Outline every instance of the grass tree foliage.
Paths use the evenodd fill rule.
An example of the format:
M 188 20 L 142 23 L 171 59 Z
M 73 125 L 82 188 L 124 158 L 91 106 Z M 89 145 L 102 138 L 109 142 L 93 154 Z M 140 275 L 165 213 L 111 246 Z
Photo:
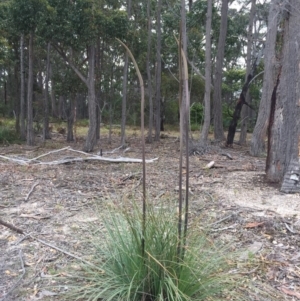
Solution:
M 233 287 L 237 285 L 235 276 L 228 274 L 233 262 L 232 255 L 226 248 L 214 245 L 207 237 L 204 232 L 191 228 L 188 233 L 184 257 L 178 257 L 177 249 L 178 243 L 177 221 L 178 217 L 176 210 L 168 209 L 162 207 L 148 206 L 145 230 L 143 235 L 142 211 L 135 205 L 123 210 L 110 210 L 104 221 L 106 231 L 105 240 L 96 234 L 94 242 L 95 256 L 92 263 L 97 267 L 84 265 L 81 273 L 74 275 L 73 282 L 68 299 L 73 300 L 92 300 L 153 301 L 214 300 L 222 300 L 222 297 L 231 295 Z M 144 253 L 141 247 L 143 237 L 145 241 Z M 181 245 L 185 245 L 182 237 Z M 172 209 L 175 204 L 169 204 Z

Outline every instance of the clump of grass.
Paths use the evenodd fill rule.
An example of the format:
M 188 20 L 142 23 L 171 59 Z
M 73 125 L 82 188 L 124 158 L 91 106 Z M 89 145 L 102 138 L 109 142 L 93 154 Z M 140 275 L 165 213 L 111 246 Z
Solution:
M 72 287 L 72 300 L 135 301 L 159 301 L 222 300 L 222 294 L 230 295 L 233 287 L 238 285 L 237 279 L 229 272 L 233 264 L 230 254 L 222 247 L 216 247 L 202 231 L 190 228 L 188 234 L 183 254 L 178 255 L 177 213 L 163 208 L 158 209 L 153 206 L 148 206 L 146 226 L 144 234 L 145 247 L 143 252 L 142 243 L 143 223 L 142 212 L 136 207 L 129 211 L 117 212 L 112 212 L 105 218 L 106 238 L 99 239 L 94 242 L 96 252 L 92 262 L 97 268 L 85 265 L 80 275 L 75 278 L 79 283 Z
M 5 126 L 0 126 L 0 143 L 3 144 L 7 144 L 12 143 L 18 140 L 18 137 L 14 129 L 13 129 L 9 127 L 4 125 Z

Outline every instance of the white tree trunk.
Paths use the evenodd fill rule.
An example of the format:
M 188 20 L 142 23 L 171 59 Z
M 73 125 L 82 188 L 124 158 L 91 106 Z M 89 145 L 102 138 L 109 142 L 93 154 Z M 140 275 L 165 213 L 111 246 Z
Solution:
M 157 34 L 156 65 L 156 86 L 155 105 L 155 141 L 159 141 L 160 137 L 161 121 L 161 12 L 162 0 L 158 0 L 157 7 L 157 16 L 156 20 L 157 24 L 156 28 Z
M 256 0 L 252 0 L 250 13 L 247 37 L 248 43 L 247 41 L 247 46 L 246 75 L 245 80 L 247 80 L 248 76 L 251 71 L 251 56 L 252 52 L 253 34 L 253 26 L 254 18 L 256 11 Z M 241 130 L 239 142 L 242 146 L 246 144 L 247 136 L 247 132 L 249 117 L 249 109 L 251 109 L 247 106 L 243 106 L 241 116 L 242 121 L 241 124 Z M 249 91 L 248 89 L 246 96 L 246 102 L 250 104 L 251 100 L 251 96 Z
M 34 141 L 33 120 L 33 39 L 34 33 L 30 31 L 29 40 L 28 54 L 29 56 L 28 78 L 27 99 L 27 145 L 31 145 L 30 146 L 34 145 Z
M 151 9 L 151 0 L 148 0 L 147 4 L 147 8 L 148 28 L 148 33 L 147 54 L 147 61 L 146 65 L 147 73 L 147 81 L 149 105 L 149 120 L 148 139 L 148 143 L 152 143 L 153 120 L 153 106 L 152 89 L 151 68 L 150 69 L 151 60 L 152 30 Z
M 21 139 L 24 140 L 25 140 L 26 136 L 25 119 L 25 80 L 24 61 L 24 36 L 22 33 L 20 41 L 20 77 L 21 81 L 20 94 L 20 129 Z
M 92 45 L 88 47 L 88 65 L 89 71 L 87 80 L 88 88 L 88 100 L 89 122 L 89 127 L 84 149 L 84 151 L 89 152 L 93 151 L 93 149 L 96 144 L 96 132 L 97 116 L 96 112 L 97 108 L 96 102 L 95 83 L 95 47 L 96 46 Z
M 210 120 L 211 116 L 210 109 L 210 105 L 211 83 L 211 34 L 212 12 L 212 0 L 208 0 L 207 16 L 206 23 L 206 41 L 205 64 L 205 94 L 204 103 L 205 107 L 204 114 L 204 122 L 203 127 L 201 132 L 200 141 L 202 143 L 206 143 L 208 139 L 209 130 L 210 126 Z
M 287 170 L 291 160 L 297 160 L 299 163 L 299 156 L 300 114 L 300 71 L 299 67 L 300 61 L 300 37 L 299 33 L 300 17 L 300 13 L 293 13 L 300 11 L 300 4 L 299 0 L 290 0 L 289 5 L 284 8 L 290 11 L 283 30 L 284 36 L 282 55 L 282 67 L 278 78 L 279 80 L 276 96 L 273 93 L 269 129 L 268 154 L 266 168 L 267 179 L 272 182 L 279 182 L 283 180 L 284 175 Z
M 265 51 L 264 60 L 264 73 L 263 84 L 262 97 L 260 103 L 258 116 L 255 127 L 253 133 L 250 148 L 250 153 L 254 156 L 258 156 L 262 154 L 265 150 L 265 142 L 267 130 L 269 124 L 270 106 L 271 99 L 273 90 L 275 85 L 277 76 L 276 65 L 277 65 L 275 53 L 275 48 L 277 33 L 277 25 L 278 15 L 280 7 L 279 6 L 280 0 L 273 0 L 271 3 L 269 12 L 268 21 L 268 29 L 266 39 Z
M 218 44 L 214 81 L 213 105 L 214 119 L 214 139 L 220 141 L 225 139 L 223 127 L 223 119 L 222 112 L 223 114 L 222 105 L 222 87 L 223 65 L 225 48 L 225 44 L 227 32 L 228 7 L 228 0 L 222 0 L 221 19 L 221 23 Z

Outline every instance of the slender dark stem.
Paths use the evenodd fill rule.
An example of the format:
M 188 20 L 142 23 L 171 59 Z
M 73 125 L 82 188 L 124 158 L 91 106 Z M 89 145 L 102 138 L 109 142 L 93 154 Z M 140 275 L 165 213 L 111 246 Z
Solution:
M 130 50 L 121 40 L 117 39 L 120 43 L 124 46 L 132 60 L 138 76 L 140 85 L 141 93 L 141 131 L 142 147 L 142 151 L 143 173 L 143 201 L 142 199 L 143 203 L 142 215 L 143 213 L 142 222 L 142 235 L 141 242 L 142 254 L 144 257 L 145 251 L 145 239 L 146 217 L 146 174 L 145 153 L 145 145 L 144 124 L 144 102 L 145 104 L 144 97 L 144 84 L 142 76 L 138 66 L 134 57 L 131 51 Z
M 182 132 L 183 126 L 183 120 L 182 99 L 182 91 L 183 93 L 182 84 L 182 60 L 181 51 L 182 45 L 181 41 L 182 29 L 182 25 L 180 21 L 180 34 L 178 44 L 179 69 L 179 101 L 180 123 L 180 148 L 179 169 L 179 194 L 178 215 L 178 240 L 177 251 L 178 261 L 181 256 L 181 247 L 182 225 L 182 176 L 183 156 L 183 130 Z

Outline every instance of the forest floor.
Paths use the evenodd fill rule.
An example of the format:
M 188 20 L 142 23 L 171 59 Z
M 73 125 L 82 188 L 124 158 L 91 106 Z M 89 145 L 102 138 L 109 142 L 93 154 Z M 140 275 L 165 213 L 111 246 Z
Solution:
M 63 300 L 62 294 L 68 287 L 52 288 L 59 284 L 59 279 L 72 265 L 75 270 L 80 261 L 44 243 L 44 241 L 86 260 L 91 254 L 85 240 L 88 236 L 90 223 L 103 227 L 98 212 L 112 204 L 119 206 L 124 202 L 134 199 L 138 202 L 142 199 L 141 188 L 142 165 L 138 163 L 116 163 L 93 160 L 85 160 L 60 164 L 54 164 L 59 159 L 86 158 L 85 154 L 65 149 L 58 152 L 52 151 L 64 148 L 69 145 L 73 150 L 82 150 L 83 140 L 73 144 L 67 144 L 64 137 L 56 133 L 51 141 L 34 147 L 29 147 L 22 145 L 12 145 L 0 147 L 0 155 L 19 160 L 14 162 L 0 157 L 0 219 L 22 229 L 27 235 L 20 234 L 0 224 L 0 300 Z M 250 157 L 247 148 L 235 144 L 231 149 L 216 147 L 201 156 L 197 155 L 190 157 L 190 218 L 199 217 L 202 225 L 211 225 L 210 233 L 213 237 L 220 238 L 233 245 L 237 249 L 246 250 L 241 256 L 253 256 L 253 266 L 244 269 L 243 275 L 254 281 L 258 280 L 268 284 L 283 294 L 285 300 L 300 300 L 300 194 L 289 195 L 281 193 L 278 186 L 266 183 L 264 171 L 265 159 Z M 146 145 L 146 159 L 158 158 L 158 160 L 147 164 L 147 187 L 148 199 L 167 204 L 172 200 L 175 207 L 178 196 L 179 142 L 176 133 L 166 132 L 160 142 Z M 113 136 L 112 143 L 105 137 L 100 140 L 104 157 L 115 158 L 120 157 L 141 158 L 141 143 L 137 135 L 127 138 L 130 149 L 126 152 L 118 148 L 121 137 Z M 215 161 L 215 167 L 208 169 L 203 169 L 211 161 Z M 30 162 L 26 161 L 44 154 L 48 154 Z M 38 165 L 38 161 L 50 163 Z M 281 296 L 274 300 L 283 300 Z

